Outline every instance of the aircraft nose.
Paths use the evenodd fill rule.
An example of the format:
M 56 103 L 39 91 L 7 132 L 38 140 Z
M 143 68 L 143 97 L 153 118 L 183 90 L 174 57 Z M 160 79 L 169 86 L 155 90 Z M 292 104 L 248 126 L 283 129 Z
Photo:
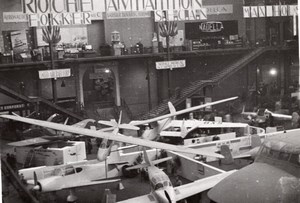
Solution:
M 36 184 L 33 188 L 33 190 L 38 191 L 40 191 L 41 188 L 39 184 L 37 186 Z
M 299 179 L 292 175 L 273 166 L 263 163 L 256 163 L 256 162 L 240 170 L 224 179 L 209 191 L 208 195 L 210 199 L 218 203 L 237 203 L 241 202 L 246 203 L 260 202 L 269 203 L 277 202 L 286 203 L 300 203 L 300 184 Z
M 171 193 L 167 190 L 159 190 L 161 191 L 156 191 L 158 198 L 160 203 L 174 203 L 176 202 L 173 197 L 172 193 Z

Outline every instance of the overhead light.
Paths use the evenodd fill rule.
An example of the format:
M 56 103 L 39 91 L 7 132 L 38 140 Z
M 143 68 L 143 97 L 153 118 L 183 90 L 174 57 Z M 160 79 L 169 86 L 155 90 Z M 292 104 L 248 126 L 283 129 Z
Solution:
M 275 68 L 271 68 L 273 69 L 270 69 L 269 73 L 271 73 L 269 74 L 273 76 L 277 75 L 277 70 Z
M 105 69 L 105 73 L 110 73 L 110 70 L 109 69 Z

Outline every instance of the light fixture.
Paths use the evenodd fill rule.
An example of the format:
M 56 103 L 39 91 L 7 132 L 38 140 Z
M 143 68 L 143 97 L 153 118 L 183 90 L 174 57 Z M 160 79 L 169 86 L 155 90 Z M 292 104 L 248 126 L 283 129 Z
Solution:
M 109 69 L 105 69 L 105 73 L 110 73 L 110 70 Z
M 269 73 L 271 73 L 269 74 L 273 76 L 277 75 L 277 70 L 275 68 L 271 68 L 273 69 L 270 69 Z
M 62 79 L 61 87 L 66 87 L 65 81 L 63 80 Z

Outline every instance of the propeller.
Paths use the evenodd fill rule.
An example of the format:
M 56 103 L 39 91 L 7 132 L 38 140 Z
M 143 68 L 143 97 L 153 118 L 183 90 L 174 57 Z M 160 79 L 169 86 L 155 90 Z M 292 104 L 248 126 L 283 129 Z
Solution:
M 118 122 L 117 123 L 115 119 L 111 119 L 110 121 L 99 120 L 98 123 L 104 125 L 106 125 L 111 127 L 113 128 L 106 128 L 106 130 L 124 129 L 133 130 L 139 130 L 140 128 L 136 126 L 129 124 L 121 123 L 122 112 L 121 110 Z
M 41 191 L 42 190 L 41 186 L 38 182 L 37 175 L 35 171 L 33 172 L 34 184 L 33 190 L 37 191 Z

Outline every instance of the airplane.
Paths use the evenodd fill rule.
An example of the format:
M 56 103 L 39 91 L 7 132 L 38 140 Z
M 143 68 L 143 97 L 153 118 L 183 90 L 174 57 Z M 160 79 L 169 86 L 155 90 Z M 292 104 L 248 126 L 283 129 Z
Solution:
M 131 121 L 129 124 L 136 126 L 140 126 L 147 125 L 149 126 L 148 130 L 147 127 L 142 134 L 141 138 L 148 140 L 152 140 L 152 141 L 157 139 L 161 131 L 165 129 L 168 124 L 172 121 L 175 116 L 187 113 L 201 109 L 206 107 L 211 106 L 229 101 L 237 99 L 239 97 L 232 97 L 230 98 L 229 98 L 213 102 L 200 105 L 192 107 L 178 111 L 177 112 L 175 108 L 170 101 L 168 104 L 170 112 L 170 113 L 165 115 L 159 116 L 151 119 Z M 106 121 L 97 121 L 101 124 L 111 126 L 113 127 L 115 124 L 114 122 Z
M 245 112 L 245 107 L 244 105 L 241 115 L 242 115 L 246 118 L 251 121 L 255 121 L 257 123 L 265 123 L 267 119 L 272 118 L 280 120 L 291 120 L 292 118 L 292 116 L 290 115 L 280 114 L 269 111 L 271 110 L 261 108 L 256 111 L 258 112 Z
M 55 123 L 22 117 L 10 115 L 0 115 L 1 117 L 31 124 L 62 131 L 77 134 L 99 138 L 106 140 L 108 140 L 120 142 L 143 146 L 145 147 L 156 148 L 173 151 L 192 154 L 198 154 L 206 156 L 219 158 L 223 158 L 223 156 L 212 151 L 197 149 L 193 149 L 188 147 L 171 145 L 171 144 L 162 143 L 154 141 L 146 140 L 134 137 L 130 137 L 120 134 L 114 134 L 110 132 L 98 131 L 91 129 L 79 128 L 75 126 L 71 126 Z M 103 149 L 102 154 L 110 151 L 110 143 L 103 143 Z
M 153 203 L 157 202 L 158 203 L 174 203 L 178 201 L 199 193 L 209 189 L 215 185 L 224 178 L 229 175 L 236 171 L 235 170 L 218 174 L 216 175 L 205 178 L 183 185 L 175 187 L 174 188 L 168 176 L 162 170 L 155 166 L 155 165 L 160 163 L 171 159 L 171 157 L 168 157 L 152 161 L 150 161 L 145 150 L 144 151 L 144 157 L 145 163 L 129 167 L 125 170 L 139 169 L 143 168 L 147 168 L 151 188 L 151 192 L 149 194 L 137 197 L 122 201 L 119 201 L 119 203 L 132 203 L 136 202 L 138 203 L 142 202 L 145 203 L 149 202 Z
M 67 197 L 68 201 L 73 201 L 77 199 L 75 192 L 75 188 L 81 187 L 100 184 L 111 183 L 120 181 L 120 179 L 106 179 L 109 178 L 114 178 L 119 176 L 122 166 L 128 162 L 120 161 L 117 150 L 108 157 L 107 161 L 102 161 L 100 162 L 96 160 L 87 161 L 87 160 L 79 162 L 62 165 L 52 166 L 44 166 L 25 169 L 19 170 L 19 175 L 30 184 L 34 185 L 32 189 L 35 191 L 44 192 L 50 192 L 67 189 L 69 190 L 69 194 Z
M 300 129 L 284 131 L 265 139 L 260 148 L 254 162 L 227 177 L 220 182 L 207 193 L 210 199 L 218 203 L 225 203 L 240 202 L 247 203 L 258 202 L 271 203 L 275 202 L 288 203 L 300 203 L 300 141 L 299 137 Z

